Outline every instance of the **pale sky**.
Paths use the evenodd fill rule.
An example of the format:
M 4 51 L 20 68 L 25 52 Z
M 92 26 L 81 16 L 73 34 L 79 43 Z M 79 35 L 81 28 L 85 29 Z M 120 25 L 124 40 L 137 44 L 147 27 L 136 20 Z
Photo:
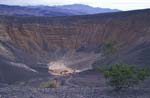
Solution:
M 84 4 L 96 7 L 109 8 L 116 9 L 127 10 L 142 9 L 146 8 L 150 8 L 150 0 L 0 0 L 0 4 L 16 5 L 51 5 L 49 6 L 54 5 L 59 5 L 74 4 Z

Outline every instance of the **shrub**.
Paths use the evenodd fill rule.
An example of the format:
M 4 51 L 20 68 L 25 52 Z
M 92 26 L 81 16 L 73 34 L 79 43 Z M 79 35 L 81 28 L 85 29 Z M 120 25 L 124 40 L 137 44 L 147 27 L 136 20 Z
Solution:
M 105 43 L 104 44 L 104 49 L 106 54 L 112 54 L 116 53 L 117 49 L 113 43 L 109 42 Z
M 146 72 L 144 68 L 136 68 L 132 66 L 125 64 L 117 64 L 113 65 L 109 67 L 101 67 L 100 69 L 103 73 L 105 78 L 108 80 L 108 84 L 114 88 L 116 89 L 114 90 L 119 90 L 123 88 L 127 88 L 132 87 L 140 83 L 140 82 L 145 80 L 148 75 L 147 76 Z
M 40 85 L 40 87 L 45 88 L 56 88 L 60 86 L 60 82 L 58 80 L 54 79 L 55 80 L 49 80 L 46 82 L 42 82 Z

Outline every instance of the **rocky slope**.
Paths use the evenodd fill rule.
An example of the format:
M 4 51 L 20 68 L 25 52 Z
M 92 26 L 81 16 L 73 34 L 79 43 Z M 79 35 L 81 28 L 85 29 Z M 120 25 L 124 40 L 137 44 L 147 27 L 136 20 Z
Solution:
M 27 73 L 29 71 L 34 73 L 32 69 L 40 68 L 45 66 L 40 64 L 46 64 L 52 61 L 57 60 L 68 57 L 72 57 L 75 59 L 78 57 L 82 57 L 82 54 L 86 55 L 91 53 L 96 55 L 101 54 L 103 58 L 98 58 L 98 63 L 102 65 L 105 64 L 112 64 L 118 62 L 122 62 L 139 65 L 149 65 L 150 63 L 149 58 L 150 60 L 150 46 L 149 48 L 150 42 L 150 9 L 145 10 L 141 10 L 125 12 L 109 13 L 104 14 L 88 15 L 82 16 L 60 17 L 56 17 L 52 18 L 48 17 L 20 17 L 0 16 L 0 54 L 2 58 L 4 58 L 6 63 L 14 62 L 26 64 L 30 68 L 26 71 L 25 67 L 23 70 Z M 86 68 L 86 63 L 79 63 L 83 66 L 84 64 Z M 5 64 L 1 64 L 0 69 L 3 69 L 2 65 L 7 65 Z M 2 70 L 0 76 L 3 76 L 4 72 L 3 74 Z M 105 52 L 108 50 L 112 52 L 109 53 Z M 5 69 L 8 70 L 9 67 Z

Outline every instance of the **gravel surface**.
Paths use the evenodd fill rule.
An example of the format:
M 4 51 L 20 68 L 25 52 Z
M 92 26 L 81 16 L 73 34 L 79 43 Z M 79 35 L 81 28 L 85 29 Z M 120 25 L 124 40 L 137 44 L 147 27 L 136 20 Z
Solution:
M 123 92 L 125 91 L 119 92 L 121 93 L 112 92 L 106 88 L 92 88 L 86 87 L 82 88 L 75 88 L 63 87 L 55 89 L 49 88 L 46 89 L 36 88 L 25 86 L 24 87 L 20 86 L 8 86 L 10 87 L 0 88 L 0 98 L 150 98 L 150 91 L 148 90 L 139 90 L 133 89 L 135 90 L 130 90 Z
M 143 88 L 139 87 L 133 88 L 127 90 L 123 90 L 119 92 L 115 92 L 109 87 L 105 84 L 104 80 L 105 79 L 98 74 L 93 72 L 87 72 L 85 73 L 78 74 L 71 76 L 59 77 L 59 80 L 64 82 L 62 86 L 58 88 L 42 88 L 38 85 L 44 81 L 51 79 L 50 77 L 46 78 L 35 79 L 27 82 L 21 82 L 17 84 L 10 85 L 4 84 L 0 84 L 0 98 L 150 98 L 150 89 L 148 86 L 143 86 Z M 150 82 L 146 81 L 145 83 L 145 85 Z M 83 85 L 84 84 L 86 85 Z

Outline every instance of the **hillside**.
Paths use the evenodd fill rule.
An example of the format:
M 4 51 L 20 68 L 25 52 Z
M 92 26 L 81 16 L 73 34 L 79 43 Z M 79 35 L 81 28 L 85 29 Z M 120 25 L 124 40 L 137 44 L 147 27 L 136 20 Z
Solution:
M 144 10 L 140 10 L 125 12 L 107 13 L 103 14 L 89 15 L 82 16 L 60 17 L 52 17 L 54 18 L 46 17 L 24 17 L 0 16 L 0 55 L 2 59 L 0 59 L 1 64 L 0 69 L 6 71 L 0 71 L 0 80 L 5 82 L 12 80 L 11 75 L 13 75 L 14 82 L 15 81 L 22 78 L 22 76 L 25 77 L 41 74 L 39 68 L 46 68 L 48 63 L 55 61 L 63 60 L 68 67 L 74 67 L 78 66 L 78 69 L 83 68 L 90 67 L 92 63 L 96 60 L 99 65 L 108 64 L 112 64 L 118 62 L 123 62 L 136 65 L 143 66 L 148 66 L 150 63 L 150 46 L 150 12 L 149 8 Z M 112 44 L 116 51 L 112 53 L 105 54 L 105 44 Z M 20 78 L 14 78 L 18 76 L 18 74 Z M 73 64 L 69 62 L 76 62 Z M 89 58 L 93 58 L 90 61 Z M 80 59 L 84 59 L 81 62 Z M 20 71 L 24 73 L 20 74 Z M 6 75 L 5 72 L 9 72 Z M 15 72 L 17 74 L 11 74 Z M 5 69 L 3 67 L 5 64 Z

